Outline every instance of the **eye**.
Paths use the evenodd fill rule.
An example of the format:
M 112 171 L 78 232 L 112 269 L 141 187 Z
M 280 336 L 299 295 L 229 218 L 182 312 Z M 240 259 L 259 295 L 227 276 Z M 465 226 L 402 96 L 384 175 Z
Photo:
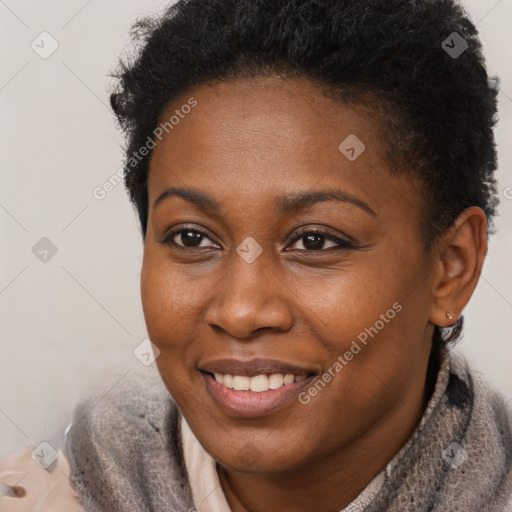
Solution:
M 188 228 L 180 227 L 166 232 L 161 239 L 157 240 L 160 243 L 164 245 L 172 245 L 177 247 L 186 249 L 189 248 L 221 248 L 220 246 L 211 240 L 207 233 L 197 228 Z M 208 245 L 208 241 L 213 242 Z
M 291 244 L 292 245 L 300 241 L 301 246 L 295 248 L 301 251 L 320 251 L 328 249 L 352 249 L 356 247 L 353 244 L 346 240 L 334 236 L 324 231 L 316 229 L 315 230 L 309 229 L 297 233 Z M 289 245 L 287 249 L 291 247 Z

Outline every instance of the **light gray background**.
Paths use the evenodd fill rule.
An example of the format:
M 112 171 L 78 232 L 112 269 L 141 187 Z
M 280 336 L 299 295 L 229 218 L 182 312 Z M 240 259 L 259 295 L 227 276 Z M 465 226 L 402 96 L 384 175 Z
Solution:
M 1 249 L 0 296 L 0 457 L 29 443 L 37 444 L 69 423 L 74 403 L 85 390 L 111 376 L 122 377 L 132 371 L 157 371 L 152 367 L 144 368 L 132 351 L 147 336 L 139 296 L 139 277 L 142 249 L 136 218 L 121 184 L 99 201 L 91 193 L 115 173 L 122 163 L 121 135 L 117 132 L 108 105 L 107 76 L 127 46 L 129 28 L 139 15 L 162 10 L 166 1 L 98 0 L 0 0 L 0 36 L 1 182 L 0 197 Z M 492 238 L 484 273 L 475 295 L 465 313 L 467 321 L 466 334 L 459 348 L 500 389 L 512 398 L 511 362 L 512 294 L 511 250 L 512 186 L 512 67 L 509 56 L 512 45 L 512 0 L 464 2 L 481 32 L 490 73 L 501 76 L 500 120 L 497 132 L 501 204 L 497 235 Z M 48 59 L 42 59 L 30 46 L 43 30 L 49 32 L 60 46 Z M 47 237 L 59 248 L 57 254 L 44 264 L 31 251 L 40 238 Z

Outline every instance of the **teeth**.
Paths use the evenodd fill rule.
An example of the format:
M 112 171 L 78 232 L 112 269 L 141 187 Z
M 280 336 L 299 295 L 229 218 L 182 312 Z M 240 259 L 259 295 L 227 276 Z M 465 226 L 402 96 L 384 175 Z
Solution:
M 294 375 L 292 374 L 286 374 L 284 377 L 284 385 L 290 384 L 294 382 Z
M 223 382 L 220 383 L 222 383 L 228 388 L 233 388 L 234 386 L 234 382 L 233 384 L 234 378 L 232 375 L 226 375 L 228 374 L 224 375 L 223 376 Z
M 269 389 L 277 389 L 283 386 L 284 382 L 284 376 L 281 374 L 271 374 L 268 379 L 269 383 Z
M 250 384 L 250 378 L 246 376 L 234 376 L 233 381 L 233 386 L 235 390 L 249 390 Z
M 260 376 L 255 376 L 250 378 L 250 390 L 254 392 L 258 392 L 267 391 L 269 388 L 269 380 L 267 376 L 265 375 L 258 375 Z
M 291 384 L 295 382 L 300 382 L 306 379 L 307 375 L 280 374 L 260 375 L 251 377 L 245 376 L 235 376 L 228 374 L 224 374 L 214 373 L 215 380 L 228 388 L 243 391 L 262 392 L 277 389 L 285 385 Z

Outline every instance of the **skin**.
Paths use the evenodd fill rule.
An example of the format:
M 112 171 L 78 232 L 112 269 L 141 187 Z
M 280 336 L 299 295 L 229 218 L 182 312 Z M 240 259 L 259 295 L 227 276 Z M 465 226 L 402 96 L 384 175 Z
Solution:
M 149 335 L 161 352 L 156 362 L 163 380 L 200 443 L 217 460 L 222 487 L 232 511 L 338 511 L 354 500 L 408 439 L 424 412 L 426 397 L 426 377 L 434 325 L 446 326 L 456 321 L 476 286 L 486 250 L 485 217 L 480 208 L 472 207 L 461 214 L 452 228 L 426 253 L 420 227 L 423 212 L 420 183 L 409 174 L 391 175 L 377 121 L 365 110 L 328 98 L 309 81 L 267 77 L 232 81 L 196 87 L 166 107 L 160 119 L 166 120 L 192 96 L 198 105 L 158 143 L 152 153 L 148 180 L 149 214 L 141 279 L 142 302 Z M 212 399 L 197 368 L 207 360 L 224 357 L 269 357 L 326 372 L 362 331 L 376 323 L 397 302 L 402 308 L 307 405 L 295 400 L 262 418 L 242 419 L 225 414 Z M 325 201 L 283 214 L 274 207 L 275 197 L 295 192 L 309 192 L 332 188 L 340 189 L 368 205 L 375 214 L 348 202 Z M 176 195 L 154 204 L 161 193 L 171 187 L 192 188 L 206 193 L 221 204 L 219 212 L 207 211 Z M 367 148 L 355 161 L 349 161 L 337 148 L 349 134 L 355 134 Z M 262 247 L 262 253 L 250 264 L 240 257 L 235 250 L 250 235 Z M 327 234 L 316 247 L 295 233 L 300 229 L 323 229 Z M 192 236 L 179 233 L 179 228 L 205 231 L 198 248 Z M 353 241 L 354 247 L 339 247 L 328 236 Z M 158 242 L 174 227 L 178 233 L 164 244 Z

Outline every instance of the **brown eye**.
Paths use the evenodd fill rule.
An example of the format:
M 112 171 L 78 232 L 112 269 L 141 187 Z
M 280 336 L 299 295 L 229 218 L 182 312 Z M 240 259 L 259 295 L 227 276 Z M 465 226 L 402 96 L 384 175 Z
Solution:
M 186 247 L 197 247 L 201 246 L 201 243 L 205 237 L 200 233 L 196 231 L 190 230 L 184 230 L 177 233 L 173 236 L 173 239 L 178 241 L 177 244 Z
M 182 228 L 180 229 L 175 229 L 166 233 L 158 242 L 164 245 L 170 245 L 182 248 L 206 248 L 210 247 L 219 248 L 221 247 L 211 240 L 211 238 L 206 233 L 196 228 Z M 209 240 L 212 243 L 208 243 Z
M 292 245 L 300 241 L 302 246 L 303 247 L 294 247 L 300 251 L 320 251 L 328 249 L 340 249 L 355 248 L 352 244 L 345 240 L 341 239 L 323 231 L 309 230 L 298 233 L 295 239 L 293 240 Z

